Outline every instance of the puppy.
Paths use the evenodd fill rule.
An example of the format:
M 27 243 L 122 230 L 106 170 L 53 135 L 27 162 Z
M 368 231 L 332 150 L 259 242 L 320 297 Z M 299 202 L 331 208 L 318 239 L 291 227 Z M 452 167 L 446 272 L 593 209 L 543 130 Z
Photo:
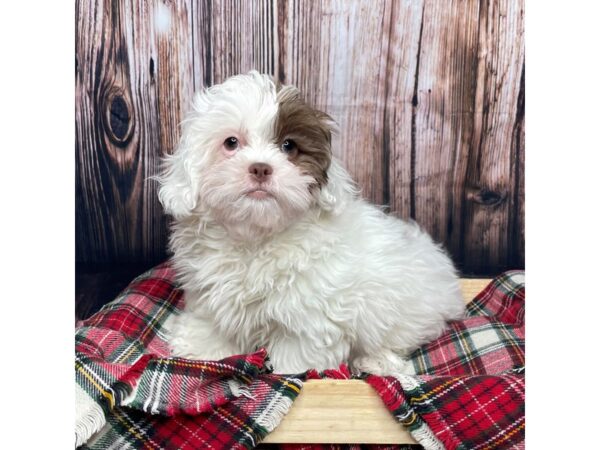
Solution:
M 170 242 L 175 269 L 185 291 L 185 307 L 172 327 L 170 341 L 174 355 L 195 359 L 217 359 L 266 347 L 276 373 L 299 373 L 311 368 L 334 368 L 347 361 L 356 370 L 383 375 L 403 371 L 403 356 L 443 333 L 447 321 L 462 317 L 464 308 L 456 272 L 449 257 L 417 225 L 389 216 L 360 198 L 348 173 L 332 155 L 331 136 L 334 123 L 328 115 L 309 107 L 295 87 L 281 85 L 268 76 L 253 71 L 207 89 L 194 96 L 193 110 L 184 122 L 180 146 L 164 161 L 159 198 L 166 212 L 174 217 Z

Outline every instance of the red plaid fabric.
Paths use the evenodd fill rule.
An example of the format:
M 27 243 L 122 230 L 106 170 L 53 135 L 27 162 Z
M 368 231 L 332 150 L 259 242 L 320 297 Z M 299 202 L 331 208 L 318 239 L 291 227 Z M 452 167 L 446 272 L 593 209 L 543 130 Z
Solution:
M 252 448 L 277 425 L 301 389 L 301 381 L 291 377 L 268 374 L 265 369 L 266 351 L 260 350 L 254 354 L 234 356 L 220 361 L 195 361 L 170 357 L 165 331 L 168 322 L 181 307 L 182 293 L 174 284 L 175 275 L 169 264 L 162 264 L 134 280 L 120 296 L 92 317 L 79 323 L 76 332 L 76 400 L 77 404 L 76 443 L 86 449 L 127 448 L 179 449 L 216 448 Z
M 166 337 L 169 322 L 181 306 L 182 294 L 174 282 L 174 272 L 168 264 L 162 264 L 139 277 L 116 299 L 88 320 L 79 323 L 76 334 L 76 394 L 77 408 L 76 441 L 84 449 L 125 449 L 129 448 L 174 449 L 214 448 L 219 449 L 254 448 L 264 436 L 278 425 L 302 387 L 301 379 L 267 373 L 265 366 L 266 353 L 262 349 L 253 354 L 235 356 L 219 361 L 194 361 L 170 357 Z M 524 448 L 524 285 L 522 272 L 508 272 L 496 279 L 469 305 L 467 318 L 452 324 L 445 335 L 414 353 L 407 374 L 394 377 L 361 376 L 376 389 L 388 408 L 425 448 L 474 449 Z M 409 446 L 334 446 L 286 445 L 285 449 L 369 449 L 413 448 Z M 303 378 L 352 378 L 348 368 L 344 366 L 322 372 L 308 371 Z
M 173 416 L 148 414 L 138 409 L 123 407 L 114 409 L 108 416 L 108 424 L 82 448 L 87 449 L 127 449 L 180 449 L 184 450 L 207 449 L 253 449 L 279 422 L 298 393 L 301 386 L 281 376 L 266 374 L 248 384 L 247 393 L 205 413 L 196 415 L 178 414 Z M 279 401 L 285 396 L 289 399 L 288 403 Z
M 437 376 L 452 375 L 496 375 L 518 368 L 523 368 L 525 363 L 525 332 L 524 313 L 525 292 L 523 272 L 519 271 L 507 272 L 493 280 L 467 307 L 467 319 L 450 323 L 449 330 L 441 337 L 418 350 L 411 355 L 414 374 L 421 375 L 429 374 Z

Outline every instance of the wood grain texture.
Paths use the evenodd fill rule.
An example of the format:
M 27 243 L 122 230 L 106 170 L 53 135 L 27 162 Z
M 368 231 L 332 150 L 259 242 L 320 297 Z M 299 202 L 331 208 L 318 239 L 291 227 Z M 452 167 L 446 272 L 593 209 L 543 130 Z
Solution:
M 416 220 L 448 249 L 465 274 L 495 274 L 507 268 L 524 268 L 524 73 L 523 0 L 383 0 L 375 2 L 368 0 L 259 0 L 246 3 L 232 0 L 123 1 L 109 0 L 79 0 L 76 4 L 76 200 L 77 261 L 84 263 L 144 263 L 160 261 L 166 254 L 167 223 L 156 197 L 156 184 L 148 179 L 157 173 L 160 157 L 174 148 L 179 136 L 179 125 L 194 91 L 220 82 L 234 74 L 256 69 L 298 86 L 311 104 L 331 114 L 339 124 L 339 132 L 334 138 L 334 151 L 358 182 L 366 199 L 390 206 L 391 213 Z
M 263 443 L 310 443 L 349 444 L 353 443 L 368 444 L 394 444 L 403 443 L 417 444 L 403 425 L 396 421 L 374 389 L 363 380 L 308 380 L 305 384 L 290 410 L 275 430 L 266 436 Z
M 523 198 L 514 194 L 521 191 L 520 182 L 523 178 L 522 157 L 522 141 L 515 139 L 514 134 L 523 128 L 523 115 L 519 108 L 519 91 L 524 86 L 522 82 L 524 60 L 523 5 L 512 0 L 481 2 L 479 18 L 477 81 L 473 119 L 473 132 L 466 176 L 466 203 L 463 215 L 463 241 L 460 249 L 466 270 L 473 270 L 472 261 L 479 261 L 478 269 L 486 272 L 510 267 L 511 248 L 517 248 L 522 242 L 520 232 L 510 226 L 515 220 L 512 215 L 519 215 Z
M 390 36 L 388 51 L 388 67 L 386 73 L 385 118 L 384 139 L 384 176 L 388 178 L 387 188 L 384 192 L 384 203 L 389 205 L 394 213 L 403 218 L 414 218 L 412 189 L 413 163 L 416 138 L 414 131 L 414 102 L 422 33 L 424 1 L 413 2 L 393 2 Z
M 94 2 L 80 1 L 76 3 L 76 133 L 77 261 L 90 263 L 157 261 L 164 259 L 167 233 L 166 221 L 156 195 L 156 185 L 149 179 L 158 172 L 159 158 L 173 148 L 178 138 L 178 125 L 193 93 L 191 30 L 191 18 L 185 2 L 161 3 L 107 0 Z
M 470 147 L 471 121 L 474 111 L 475 78 L 473 67 L 476 56 L 478 20 L 478 2 L 434 2 L 424 4 L 418 59 L 413 97 L 412 124 L 413 141 L 411 151 L 411 172 L 410 185 L 411 209 L 410 216 L 446 246 L 455 258 L 460 252 L 461 238 L 462 200 L 467 161 Z

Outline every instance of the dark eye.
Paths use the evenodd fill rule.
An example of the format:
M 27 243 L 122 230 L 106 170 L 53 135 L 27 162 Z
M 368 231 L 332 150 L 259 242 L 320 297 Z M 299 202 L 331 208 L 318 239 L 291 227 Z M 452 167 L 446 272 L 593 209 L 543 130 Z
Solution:
M 238 139 L 235 137 L 229 137 L 224 141 L 224 145 L 226 149 L 230 150 L 234 150 L 238 148 L 239 144 Z
M 284 152 L 289 153 L 295 150 L 297 147 L 294 141 L 289 139 L 286 139 L 281 146 L 281 148 Z

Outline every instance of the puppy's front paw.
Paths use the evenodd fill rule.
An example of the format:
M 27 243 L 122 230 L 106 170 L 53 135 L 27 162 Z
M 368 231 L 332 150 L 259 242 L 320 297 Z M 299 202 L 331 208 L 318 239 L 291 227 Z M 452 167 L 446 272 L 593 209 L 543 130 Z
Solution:
M 171 356 L 197 360 L 215 361 L 223 359 L 227 357 L 241 353 L 235 349 L 224 340 L 218 340 L 214 339 L 201 341 L 196 339 L 191 340 L 184 337 L 171 338 L 170 344 Z
M 169 344 L 172 356 L 180 357 L 197 360 L 219 360 L 242 352 L 228 340 L 221 336 L 214 328 L 211 323 L 205 320 L 199 319 L 189 314 L 182 313 L 178 318 L 174 325 L 169 337 Z
M 409 368 L 409 363 L 391 351 L 383 351 L 375 355 L 366 355 L 355 358 L 351 365 L 355 372 L 364 372 L 375 375 L 382 376 L 388 376 L 403 373 L 407 373 Z

